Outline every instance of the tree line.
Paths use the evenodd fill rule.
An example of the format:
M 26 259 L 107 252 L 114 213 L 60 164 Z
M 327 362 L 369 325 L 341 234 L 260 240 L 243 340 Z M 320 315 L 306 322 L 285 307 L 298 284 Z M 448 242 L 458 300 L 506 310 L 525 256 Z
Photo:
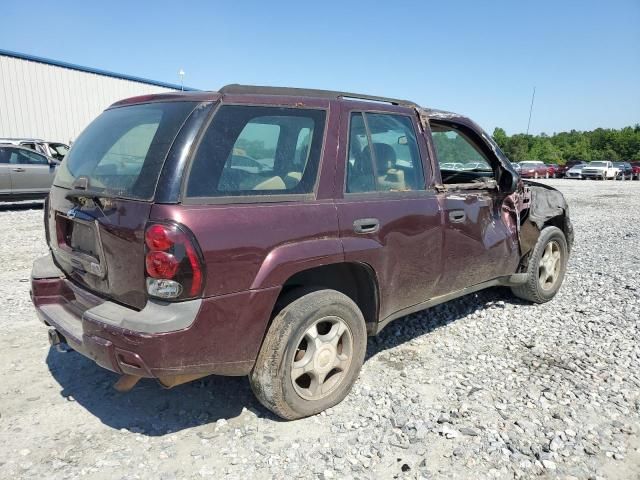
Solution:
M 570 160 L 581 160 L 586 161 L 599 160 L 640 161 L 640 123 L 632 127 L 625 127 L 621 129 L 605 129 L 599 128 L 592 131 L 575 131 L 555 133 L 550 136 L 544 133 L 538 135 L 516 134 L 508 136 L 503 128 L 496 127 L 493 133 L 493 137 L 503 151 L 511 161 L 516 162 L 527 160 L 540 160 L 546 163 L 554 163 L 563 164 Z

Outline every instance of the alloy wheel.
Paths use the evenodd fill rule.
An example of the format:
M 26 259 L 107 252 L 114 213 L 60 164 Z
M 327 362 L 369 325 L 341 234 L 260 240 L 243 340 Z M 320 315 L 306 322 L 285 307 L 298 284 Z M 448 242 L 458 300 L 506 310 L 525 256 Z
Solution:
M 291 381 L 296 392 L 303 398 L 309 400 L 317 400 L 330 394 L 337 388 L 345 376 L 351 363 L 353 354 L 353 338 L 348 326 L 339 316 L 329 316 L 320 319 L 313 323 L 304 333 L 298 342 L 291 366 Z
M 538 273 L 539 283 L 542 289 L 549 290 L 553 288 L 558 279 L 561 268 L 561 252 L 559 244 L 555 241 L 550 241 L 546 246 L 539 262 Z

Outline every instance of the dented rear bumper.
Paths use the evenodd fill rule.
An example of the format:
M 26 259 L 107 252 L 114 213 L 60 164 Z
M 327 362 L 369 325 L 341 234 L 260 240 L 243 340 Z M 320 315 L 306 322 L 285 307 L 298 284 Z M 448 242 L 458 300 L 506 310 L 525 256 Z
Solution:
M 279 292 L 279 287 L 261 290 L 253 290 L 220 296 L 182 302 L 169 302 L 149 301 L 141 311 L 129 308 L 97 296 L 71 282 L 55 265 L 50 254 L 35 261 L 31 281 L 31 296 L 39 318 L 46 324 L 56 329 L 70 347 L 94 361 L 102 367 L 117 373 L 145 377 L 159 378 L 197 374 L 246 375 L 252 368 L 267 326 L 272 307 Z

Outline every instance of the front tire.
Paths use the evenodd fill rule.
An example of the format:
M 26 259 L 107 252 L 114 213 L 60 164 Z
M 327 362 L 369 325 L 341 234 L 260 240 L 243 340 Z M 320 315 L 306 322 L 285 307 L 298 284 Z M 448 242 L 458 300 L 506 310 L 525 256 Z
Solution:
M 544 303 L 549 301 L 556 295 L 562 284 L 566 270 L 568 258 L 568 247 L 564 233 L 556 227 L 546 227 L 542 231 L 536 244 L 530 256 L 527 272 L 528 277 L 526 283 L 512 288 L 512 292 L 518 297 L 536 303 Z
M 334 290 L 323 289 L 304 294 L 289 303 L 276 315 L 268 331 L 250 376 L 251 387 L 258 400 L 267 408 L 284 419 L 296 419 L 316 414 L 341 402 L 349 392 L 361 369 L 366 351 L 367 335 L 364 318 L 358 306 L 347 296 Z

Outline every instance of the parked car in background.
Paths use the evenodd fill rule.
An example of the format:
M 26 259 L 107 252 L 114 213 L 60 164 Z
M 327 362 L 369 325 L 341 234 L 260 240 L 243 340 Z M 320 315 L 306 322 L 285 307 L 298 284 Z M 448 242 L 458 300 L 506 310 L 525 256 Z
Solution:
M 630 162 L 632 167 L 633 174 L 633 178 L 636 180 L 640 180 L 640 162 L 636 161 L 637 162 Z
M 565 178 L 574 179 L 583 179 L 582 172 L 583 168 L 588 164 L 585 163 L 579 163 L 570 168 L 569 170 L 565 172 Z
M 69 146 L 63 143 L 46 141 L 40 139 L 20 138 L 0 138 L 0 144 L 6 144 L 24 147 L 42 154 L 48 157 L 61 161 L 65 157 L 69 150 Z
M 485 162 L 469 162 L 463 164 L 462 170 L 471 171 L 491 171 L 491 167 Z
M 614 179 L 618 173 L 618 169 L 614 167 L 613 162 L 609 161 L 593 161 L 583 168 L 582 173 L 583 178 L 590 179 L 599 179 L 603 180 L 610 179 Z
M 0 201 L 11 201 L 43 198 L 47 195 L 52 184 L 59 161 L 26 148 L 10 145 L 0 145 Z
M 456 162 L 447 162 L 440 164 L 441 171 L 442 170 L 453 170 L 457 171 L 464 170 L 465 168 L 464 164 Z
M 556 172 L 557 176 L 561 178 L 565 176 L 568 171 L 573 167 L 577 165 L 585 165 L 588 163 L 587 162 L 580 160 L 569 160 L 563 165 L 559 165 Z
M 119 389 L 130 390 L 141 377 L 157 378 L 167 388 L 212 374 L 247 375 L 258 399 L 276 414 L 291 419 L 315 414 L 340 402 L 352 388 L 365 358 L 367 335 L 375 335 L 392 321 L 436 304 L 492 286 L 507 285 L 519 297 L 539 304 L 553 299 L 562 283 L 574 235 L 565 199 L 557 189 L 523 182 L 493 140 L 470 119 L 456 114 L 425 109 L 407 101 L 328 91 L 232 85 L 215 92 L 166 93 L 123 100 L 111 106 L 86 128 L 59 169 L 45 209 L 45 230 L 50 252 L 34 262 L 31 278 L 32 299 L 41 320 L 48 325 L 51 345 L 63 343 L 120 375 Z M 243 148 L 251 158 L 273 158 L 272 169 L 233 169 L 233 148 Z M 456 157 L 455 163 L 478 163 L 483 169 L 456 171 L 439 169 L 438 152 Z M 121 173 L 120 156 L 137 157 L 138 170 Z
M 521 168 L 520 175 L 524 178 L 549 178 L 549 173 L 547 167 L 545 163 L 541 161 L 524 161 L 520 163 Z
M 552 164 L 547 164 L 547 169 L 548 177 L 553 178 L 557 178 L 558 174 L 557 174 L 559 166 L 559 165 L 554 163 Z
M 618 169 L 617 176 L 616 174 L 616 179 L 625 180 L 633 180 L 633 168 L 629 162 L 613 162 L 614 167 Z

